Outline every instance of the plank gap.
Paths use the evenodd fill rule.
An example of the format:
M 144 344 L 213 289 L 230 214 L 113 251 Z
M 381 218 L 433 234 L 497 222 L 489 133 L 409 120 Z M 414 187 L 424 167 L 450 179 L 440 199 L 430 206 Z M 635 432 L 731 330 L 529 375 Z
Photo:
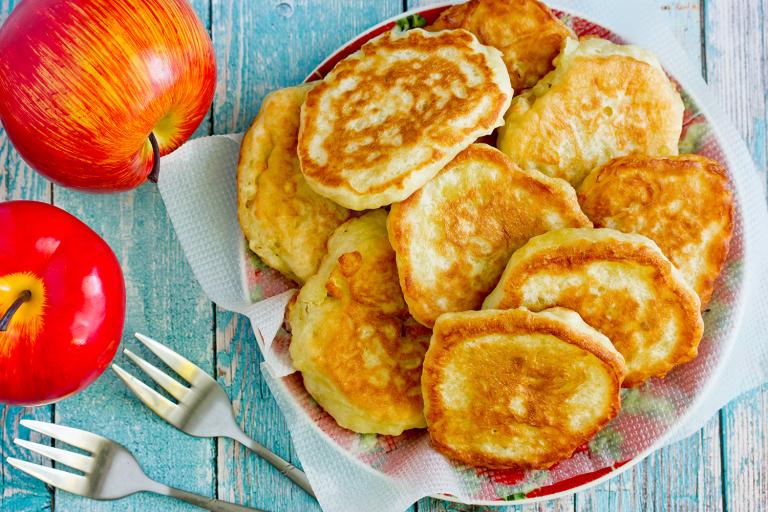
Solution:
M 701 72 L 705 82 L 708 81 L 707 54 L 706 46 L 707 40 L 706 19 L 707 21 L 707 10 L 708 0 L 702 0 L 700 8 L 700 52 Z
M 215 303 L 211 302 L 212 325 L 211 332 L 212 366 L 211 373 L 212 377 L 217 380 L 218 359 L 218 355 L 216 339 L 217 325 L 217 307 Z M 221 455 L 217 438 L 212 438 L 213 450 L 213 469 L 214 491 L 214 495 L 217 499 L 221 499 L 219 495 L 219 459 Z
M 726 445 L 727 439 L 726 433 L 725 416 L 723 409 L 720 409 L 718 413 L 720 436 L 720 449 L 719 454 L 721 461 L 720 481 L 722 492 L 721 491 L 722 509 L 725 512 L 729 511 L 728 504 L 728 495 L 729 491 L 727 483 L 729 470 Z
M 50 486 L 46 486 L 46 488 L 50 494 L 50 510 L 55 512 L 56 508 L 56 489 Z M 57 423 L 56 416 L 56 403 L 51 404 L 51 422 Z M 55 447 L 55 441 L 51 436 L 49 439 L 49 444 L 51 447 Z M 53 204 L 53 185 L 51 185 L 51 204 Z M 53 465 L 55 468 L 55 461 Z

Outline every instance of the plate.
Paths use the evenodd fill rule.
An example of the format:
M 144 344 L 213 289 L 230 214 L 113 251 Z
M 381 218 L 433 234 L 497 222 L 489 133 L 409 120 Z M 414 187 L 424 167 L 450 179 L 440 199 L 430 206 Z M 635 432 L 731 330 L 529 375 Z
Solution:
M 697 359 L 670 372 L 665 379 L 652 379 L 640 387 L 622 391 L 622 411 L 618 416 L 570 458 L 545 471 L 488 470 L 455 463 L 454 470 L 472 497 L 461 502 L 474 505 L 501 506 L 527 503 L 559 497 L 591 487 L 628 469 L 659 448 L 703 398 L 733 343 L 738 314 L 731 314 L 741 309 L 744 284 L 742 268 L 744 246 L 741 209 L 737 199 L 734 231 L 729 256 L 704 315 L 705 329 Z M 282 379 L 292 397 L 329 441 L 353 461 L 383 473 L 397 472 L 400 450 L 410 450 L 424 441 L 425 431 L 412 431 L 396 437 L 355 434 L 342 428 L 308 396 L 297 374 Z M 698 153 L 726 164 L 727 160 L 715 131 L 689 94 L 681 87 L 680 91 L 685 104 L 684 124 L 680 144 L 680 153 Z M 308 75 L 305 81 L 321 79 L 341 60 L 358 50 L 367 40 L 396 27 L 411 24 L 417 14 L 430 23 L 453 2 L 408 11 L 376 25 L 339 48 Z M 267 267 L 243 244 L 241 266 L 245 287 L 253 301 L 269 297 L 296 286 Z M 557 15 L 579 35 L 595 35 L 620 43 L 626 43 L 619 34 L 577 15 L 556 11 Z M 274 344 L 286 351 L 290 341 L 290 335 L 281 329 Z M 460 501 L 449 495 L 438 495 L 440 499 Z

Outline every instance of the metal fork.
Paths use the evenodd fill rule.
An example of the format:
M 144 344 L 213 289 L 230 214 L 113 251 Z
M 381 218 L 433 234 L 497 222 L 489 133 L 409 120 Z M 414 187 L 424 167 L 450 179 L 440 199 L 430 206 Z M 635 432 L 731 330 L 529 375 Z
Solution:
M 136 338 L 187 382 L 189 386 L 183 385 L 126 348 L 123 352 L 153 380 L 179 402 L 175 404 L 115 364 L 111 367 L 117 375 L 141 401 L 163 419 L 183 432 L 196 437 L 227 437 L 239 442 L 264 459 L 313 497 L 315 496 L 305 473 L 269 450 L 245 434 L 237 423 L 230 399 L 218 382 L 197 366 L 164 345 L 139 333 L 135 333 Z
M 49 423 L 31 420 L 21 420 L 21 424 L 30 429 L 85 451 L 91 455 L 84 455 L 79 453 L 15 438 L 14 443 L 24 448 L 84 473 L 79 474 L 43 466 L 14 458 L 7 458 L 7 462 L 14 467 L 54 487 L 78 495 L 99 500 L 112 500 L 122 498 L 143 491 L 169 496 L 208 510 L 218 512 L 262 512 L 255 509 L 237 505 L 209 498 L 161 484 L 147 477 L 132 454 L 123 445 L 98 435 L 81 430 Z

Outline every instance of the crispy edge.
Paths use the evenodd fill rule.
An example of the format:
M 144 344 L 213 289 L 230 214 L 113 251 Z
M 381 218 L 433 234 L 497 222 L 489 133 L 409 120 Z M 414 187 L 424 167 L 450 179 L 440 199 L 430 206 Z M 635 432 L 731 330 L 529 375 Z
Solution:
M 441 13 L 435 21 L 425 29 L 431 31 L 462 28 L 468 30 L 472 23 L 473 15 L 482 2 L 488 3 L 487 8 L 492 9 L 492 3 L 512 3 L 508 0 L 470 0 L 464 3 L 453 5 Z M 556 16 L 549 7 L 539 0 L 522 0 L 533 8 L 539 10 L 550 23 L 547 28 L 547 33 L 558 32 L 562 37 L 560 52 L 567 38 L 578 39 L 575 33 Z M 510 75 L 514 91 L 518 93 L 535 85 L 536 81 L 529 83 L 525 76 L 514 78 L 507 62 L 508 56 L 502 51 L 504 61 Z M 485 37 L 480 41 L 481 35 L 476 34 L 481 43 L 496 47 L 490 41 L 486 42 Z M 550 61 L 550 71 L 555 67 Z M 558 55 L 554 54 L 552 61 Z
M 682 127 L 685 107 L 678 87 L 670 78 L 659 62 L 657 57 L 648 50 L 631 44 L 616 44 L 597 36 L 590 35 L 579 38 L 575 43 L 568 39 L 563 49 L 554 61 L 555 68 L 546 75 L 534 86 L 514 98 L 505 116 L 505 124 L 499 128 L 496 143 L 498 148 L 515 159 L 519 157 L 518 150 L 511 141 L 513 133 L 518 131 L 525 135 L 534 129 L 527 125 L 533 124 L 537 129 L 542 115 L 540 99 L 547 100 L 545 113 L 552 109 L 548 95 L 553 88 L 562 93 L 563 84 L 569 77 L 570 69 L 583 59 L 600 67 L 608 59 L 620 60 L 622 67 L 633 66 L 646 66 L 659 72 L 654 85 L 669 87 L 670 97 L 664 101 L 679 121 L 661 130 L 657 126 L 655 131 L 664 132 L 671 138 L 665 141 L 655 132 L 654 139 L 658 145 L 667 145 L 666 149 L 654 151 L 655 154 L 678 155 L 678 144 Z M 532 166 L 548 175 L 565 179 L 576 189 L 590 170 L 576 171 L 582 178 L 568 177 L 568 168 L 578 163 L 575 154 L 569 157 L 571 163 L 564 167 L 559 162 L 560 154 L 557 161 L 552 160 L 554 153 L 546 155 L 549 159 L 541 162 L 541 154 Z M 613 53 L 596 55 L 579 53 L 579 46 L 584 43 L 591 44 L 591 40 L 607 42 L 619 47 L 629 48 L 638 54 L 621 54 Z M 536 123 L 523 120 L 538 108 L 535 115 Z M 571 50 L 572 43 L 576 45 L 575 49 Z
M 246 199 L 243 195 L 243 188 L 241 184 L 246 181 L 246 177 L 249 173 L 249 164 L 252 160 L 248 153 L 255 141 L 265 129 L 263 125 L 263 117 L 270 102 L 274 100 L 276 93 L 281 93 L 287 89 L 278 89 L 268 94 L 263 100 L 258 114 L 253 119 L 240 144 L 236 178 L 237 182 L 236 193 L 238 220 L 248 248 L 268 265 L 295 282 L 302 284 L 303 282 L 291 269 L 289 264 L 279 256 L 265 253 L 266 255 L 259 254 L 251 247 L 251 243 L 246 234 L 248 230 L 246 228 L 251 213 L 245 205 Z M 258 182 L 260 175 L 268 169 L 266 164 L 255 170 L 254 182 Z M 315 82 L 307 84 L 301 84 L 293 88 L 306 88 L 307 92 L 316 86 Z M 267 160 L 274 147 L 266 154 Z
M 413 240 L 410 224 L 403 221 L 416 207 L 423 194 L 423 187 L 402 202 L 393 204 L 387 219 L 387 227 L 390 243 L 395 251 L 399 278 L 403 294 L 412 316 L 423 325 L 432 327 L 437 317 L 433 317 L 426 309 L 421 307 L 424 297 L 432 297 L 430 290 L 424 290 L 418 284 L 414 276 L 416 272 L 407 253 Z M 441 170 L 434 179 L 447 172 L 455 165 L 460 165 L 466 160 L 478 158 L 489 160 L 508 173 L 520 172 L 558 198 L 562 197 L 572 213 L 571 220 L 582 227 L 592 227 L 592 222 L 581 210 L 573 188 L 563 180 L 550 177 L 537 171 L 521 169 L 504 153 L 488 145 L 475 143 L 471 145 Z
M 669 167 L 683 167 L 690 162 L 699 163 L 704 171 L 721 179 L 725 196 L 720 198 L 727 211 L 727 220 L 722 236 L 718 238 L 719 244 L 713 250 L 709 263 L 717 269 L 717 273 L 707 273 L 698 277 L 703 280 L 699 294 L 701 302 L 701 310 L 705 309 L 711 299 L 716 281 L 720 274 L 727 259 L 733 234 L 734 224 L 734 198 L 727 171 L 719 162 L 697 154 L 686 154 L 677 156 L 661 157 L 643 157 L 631 155 L 623 157 L 618 157 L 595 169 L 589 174 L 577 191 L 579 203 L 583 205 L 584 199 L 589 192 L 589 188 L 599 181 L 601 175 L 611 169 L 636 168 L 641 167 L 648 168 L 650 172 L 666 172 Z M 604 226 L 594 225 L 599 228 Z
M 328 76 L 309 92 L 301 108 L 297 151 L 301 170 L 310 187 L 319 194 L 349 209 L 359 211 L 378 208 L 398 201 L 392 198 L 414 174 L 422 176 L 430 175 L 429 179 L 422 180 L 422 186 L 439 172 L 439 168 L 432 172 L 426 174 L 425 169 L 433 166 L 444 157 L 449 147 L 441 147 L 439 151 L 432 150 L 433 154 L 429 161 L 412 170 L 402 173 L 386 182 L 371 186 L 362 192 L 354 189 L 348 180 L 336 174 L 327 172 L 328 165 L 317 165 L 309 150 L 308 144 L 302 144 L 302 140 L 311 140 L 317 137 L 316 127 L 321 96 L 331 87 L 330 82 L 338 76 L 344 77 L 350 73 L 349 67 L 355 67 L 354 61 L 358 60 L 373 52 L 397 46 L 397 39 L 393 40 L 393 32 L 389 31 L 364 44 L 362 48 L 339 63 Z M 490 135 L 494 129 L 504 125 L 504 114 L 508 109 L 514 95 L 500 50 L 482 45 L 474 34 L 464 29 L 450 31 L 468 46 L 479 45 L 472 51 L 483 53 L 490 78 L 484 88 L 487 94 L 490 89 L 499 97 L 477 122 L 474 135 L 454 136 L 455 142 L 462 146 L 471 144 L 478 136 Z M 422 38 L 439 38 L 441 33 L 432 33 L 419 29 L 413 29 L 407 33 L 420 34 Z M 489 52 L 496 52 L 501 63 L 500 70 L 493 62 Z M 501 67 L 508 88 L 498 81 L 501 77 Z M 478 131 L 477 126 L 483 126 L 487 129 Z M 376 42 L 378 46 L 368 46 Z M 389 38 L 385 43 L 384 36 Z
M 512 257 L 499 283 L 504 295 L 492 309 L 507 309 L 519 306 L 522 301 L 519 295 L 519 285 L 516 278 L 522 275 L 529 276 L 556 265 L 564 268 L 593 261 L 630 262 L 657 269 L 657 280 L 677 297 L 683 314 L 682 327 L 694 326 L 685 343 L 678 344 L 673 357 L 667 360 L 668 366 L 666 370 L 648 374 L 641 378 L 632 379 L 630 375 L 624 380 L 623 387 L 636 387 L 652 377 L 662 378 L 676 366 L 690 361 L 697 356 L 699 344 L 703 335 L 703 324 L 699 297 L 653 241 L 641 235 L 623 233 L 602 227 L 599 231 L 614 231 L 626 239 L 614 239 L 614 243 L 594 249 L 586 257 L 583 251 L 564 250 L 564 246 L 558 246 L 555 250 L 541 249 L 549 251 L 546 258 L 528 256 L 527 260 L 522 264 Z M 639 243 L 632 244 L 628 242 L 628 238 L 635 238 Z M 580 240 L 576 243 L 592 243 L 596 240 Z M 601 239 L 597 242 L 604 244 L 609 239 Z M 689 330 L 683 329 L 682 334 L 687 335 Z M 539 236 L 544 237 L 554 232 Z
M 564 322 L 542 316 L 524 309 L 507 310 L 485 310 L 477 313 L 491 312 L 494 316 L 488 319 L 480 318 L 471 318 L 468 325 L 463 325 L 454 318 L 465 313 L 449 313 L 441 316 L 436 323 L 423 366 L 422 383 L 425 411 L 431 441 L 437 450 L 451 458 L 472 465 L 477 465 L 493 469 L 546 469 L 558 462 L 570 458 L 578 447 L 591 438 L 619 413 L 621 406 L 620 391 L 626 368 L 623 359 L 592 340 L 584 333 L 577 331 Z M 455 449 L 435 436 L 429 426 L 433 418 L 447 416 L 439 398 L 438 387 L 442 382 L 440 369 L 445 367 L 451 347 L 474 337 L 492 334 L 513 335 L 521 332 L 530 332 L 536 334 L 548 334 L 591 353 L 611 369 L 615 378 L 610 395 L 614 397 L 607 417 L 584 436 L 579 438 L 573 450 L 564 450 L 555 454 L 552 461 L 539 464 L 516 464 L 507 462 L 502 458 L 467 450 Z

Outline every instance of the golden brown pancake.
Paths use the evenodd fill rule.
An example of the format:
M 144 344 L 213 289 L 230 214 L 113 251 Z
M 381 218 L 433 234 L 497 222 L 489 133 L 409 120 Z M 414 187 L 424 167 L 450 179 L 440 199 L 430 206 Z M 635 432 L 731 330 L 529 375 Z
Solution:
M 433 447 L 449 457 L 469 464 L 495 468 L 542 469 L 569 457 L 620 410 L 619 392 L 625 370 L 624 361 L 607 338 L 588 325 L 574 312 L 559 307 L 537 313 L 521 309 L 503 311 L 493 310 L 444 314 L 438 319 L 424 363 L 422 383 L 427 423 Z
M 591 222 L 580 210 L 575 193 L 566 182 L 548 177 L 536 171 L 523 171 L 501 152 L 484 144 L 473 144 L 461 153 L 433 179 L 403 202 L 393 204 L 388 219 L 389 238 L 396 253 L 401 287 L 410 311 L 416 320 L 431 327 L 439 315 L 446 312 L 479 309 L 484 299 L 497 283 L 512 253 L 533 236 L 561 227 L 591 227 Z
M 300 171 L 296 149 L 299 125 L 300 108 L 308 91 L 314 87 L 313 83 L 274 91 L 264 99 L 261 108 L 242 141 L 238 171 L 238 217 L 249 246 L 266 264 L 300 283 L 315 273 L 322 257 L 326 254 L 326 241 L 336 228 L 350 217 L 348 210 L 317 194 L 309 188 Z
M 579 190 L 579 200 L 584 210 L 597 227 L 605 227 L 644 235 L 656 242 L 663 252 L 678 269 L 698 294 L 704 307 L 709 302 L 715 282 L 725 262 L 733 229 L 733 199 L 725 169 L 717 162 L 698 155 L 682 155 L 678 157 L 626 157 L 615 159 L 596 169 L 585 179 Z
M 498 285 L 483 303 L 483 309 L 502 309 L 523 307 L 536 311 L 558 306 L 574 310 L 590 325 L 607 336 L 625 359 L 628 372 L 623 386 L 634 387 L 655 376 L 662 377 L 675 366 L 691 360 L 696 356 L 703 329 L 699 297 L 651 239 L 635 234 L 626 234 L 610 229 L 582 229 L 564 228 L 535 237 L 513 254 Z
M 499 132 L 498 147 L 523 168 L 539 170 L 550 176 L 564 178 L 575 187 L 596 167 L 615 157 L 630 155 L 668 156 L 677 154 L 684 109 L 680 96 L 654 56 L 645 50 L 630 45 L 617 45 L 599 38 L 586 38 L 578 42 L 569 38 L 563 51 L 555 61 L 556 68 L 529 91 L 515 98 L 506 116 L 505 126 Z
M 552 61 L 560 52 L 567 38 L 576 38 L 573 32 L 554 15 L 547 6 L 537 0 L 471 0 L 465 3 L 453 6 L 443 11 L 435 22 L 426 29 L 432 31 L 463 28 L 475 34 L 481 43 L 499 49 L 502 53 L 510 78 L 513 89 L 518 92 L 533 86 L 546 74 L 553 69 Z
M 302 110 L 298 149 L 302 170 L 310 186 L 319 193 L 348 208 L 356 210 L 371 209 L 403 200 L 429 180 L 458 153 L 479 137 L 490 133 L 501 124 L 512 96 L 509 78 L 499 51 L 480 44 L 472 34 L 461 29 L 431 33 L 418 28 L 406 32 L 390 31 L 369 41 L 360 50 L 336 65 L 324 80 L 308 94 Z
M 377 210 L 351 220 L 339 227 L 328 241 L 328 255 L 323 259 L 318 273 L 309 279 L 290 308 L 288 317 L 292 332 L 290 352 L 295 368 L 301 371 L 306 389 L 340 426 L 357 432 L 396 435 L 407 429 L 425 427 L 420 382 L 423 356 L 429 341 L 430 331 L 411 320 L 399 287 L 394 253 L 387 239 L 385 210 Z

